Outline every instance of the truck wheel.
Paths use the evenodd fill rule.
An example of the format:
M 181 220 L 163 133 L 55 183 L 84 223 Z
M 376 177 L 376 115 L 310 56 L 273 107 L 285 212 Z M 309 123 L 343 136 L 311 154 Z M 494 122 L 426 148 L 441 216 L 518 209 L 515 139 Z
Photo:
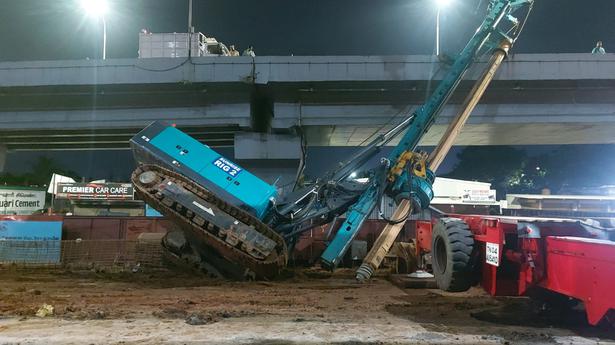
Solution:
M 432 263 L 433 271 L 438 287 L 443 290 L 453 292 L 459 292 L 468 290 L 472 283 L 472 271 L 471 258 L 474 244 L 473 235 L 469 229 L 469 227 L 463 220 L 455 218 L 442 218 L 435 224 L 432 235 Z

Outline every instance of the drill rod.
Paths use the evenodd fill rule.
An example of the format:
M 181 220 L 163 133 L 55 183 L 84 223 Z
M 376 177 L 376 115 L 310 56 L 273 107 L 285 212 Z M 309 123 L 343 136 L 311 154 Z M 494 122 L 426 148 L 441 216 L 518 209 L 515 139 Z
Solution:
M 512 44 L 507 40 L 503 40 L 493 54 L 488 64 L 488 68 L 484 71 L 473 87 L 471 91 L 464 101 L 460 111 L 448 127 L 437 146 L 431 153 L 429 159 L 429 169 L 435 172 L 443 161 L 465 124 L 489 85 L 506 56 Z M 365 281 L 369 280 L 375 271 L 380 265 L 389 251 L 406 222 L 401 222 L 396 224 L 387 224 L 364 259 L 361 267 L 357 270 L 356 279 L 360 281 Z M 399 203 L 391 219 L 400 219 L 405 216 L 410 214 L 412 205 L 408 199 L 404 199 Z

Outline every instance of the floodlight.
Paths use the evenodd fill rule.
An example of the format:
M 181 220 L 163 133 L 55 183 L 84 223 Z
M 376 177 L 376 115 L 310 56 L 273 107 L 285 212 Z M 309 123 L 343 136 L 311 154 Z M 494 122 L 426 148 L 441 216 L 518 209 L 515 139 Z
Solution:
M 102 59 L 105 60 L 106 58 L 107 42 L 107 28 L 105 16 L 109 10 L 109 8 L 107 0 L 80 0 L 80 4 L 83 11 L 89 16 L 93 17 L 98 18 L 102 21 L 103 29 L 103 46 Z
M 438 7 L 442 8 L 448 6 L 451 2 L 451 0 L 435 0 L 437 4 Z
M 105 0 L 81 0 L 80 3 L 83 10 L 90 16 L 99 17 L 103 17 L 107 13 L 109 9 L 108 2 Z

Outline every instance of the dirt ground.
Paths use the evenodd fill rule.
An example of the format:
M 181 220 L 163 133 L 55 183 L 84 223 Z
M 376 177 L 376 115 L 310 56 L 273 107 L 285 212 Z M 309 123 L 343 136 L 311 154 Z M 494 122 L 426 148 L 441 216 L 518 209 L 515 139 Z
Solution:
M 615 329 L 606 327 L 593 328 L 586 324 L 582 310 L 553 313 L 540 310 L 526 298 L 491 298 L 477 288 L 461 294 L 450 294 L 428 289 L 399 289 L 384 278 L 378 278 L 367 284 L 356 283 L 352 278 L 352 271 L 340 271 L 333 276 L 310 270 L 297 271 L 293 276 L 274 282 L 230 282 L 185 274 L 165 272 L 151 272 L 105 274 L 92 272 L 78 273 L 33 270 L 5 271 L 0 271 L 0 344 L 173 344 L 206 343 L 223 344 L 318 344 L 323 343 L 356 344 L 507 344 L 596 344 L 615 343 Z M 45 303 L 54 307 L 54 315 L 43 318 L 34 316 Z

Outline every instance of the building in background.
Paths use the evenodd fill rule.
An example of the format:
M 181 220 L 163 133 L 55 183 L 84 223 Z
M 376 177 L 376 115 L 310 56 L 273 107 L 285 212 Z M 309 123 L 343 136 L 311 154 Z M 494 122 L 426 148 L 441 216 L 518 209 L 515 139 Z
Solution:
M 437 177 L 434 184 L 434 198 L 431 203 L 432 206 L 445 213 L 474 214 L 500 214 L 500 203 L 497 199 L 496 190 L 492 189 L 490 183 L 484 182 L 469 181 L 447 178 Z
M 503 213 L 507 215 L 520 216 L 564 217 L 587 218 L 615 218 L 615 195 L 606 193 L 605 195 L 561 195 L 539 194 L 508 194 L 506 197 L 506 205 L 503 209 Z

